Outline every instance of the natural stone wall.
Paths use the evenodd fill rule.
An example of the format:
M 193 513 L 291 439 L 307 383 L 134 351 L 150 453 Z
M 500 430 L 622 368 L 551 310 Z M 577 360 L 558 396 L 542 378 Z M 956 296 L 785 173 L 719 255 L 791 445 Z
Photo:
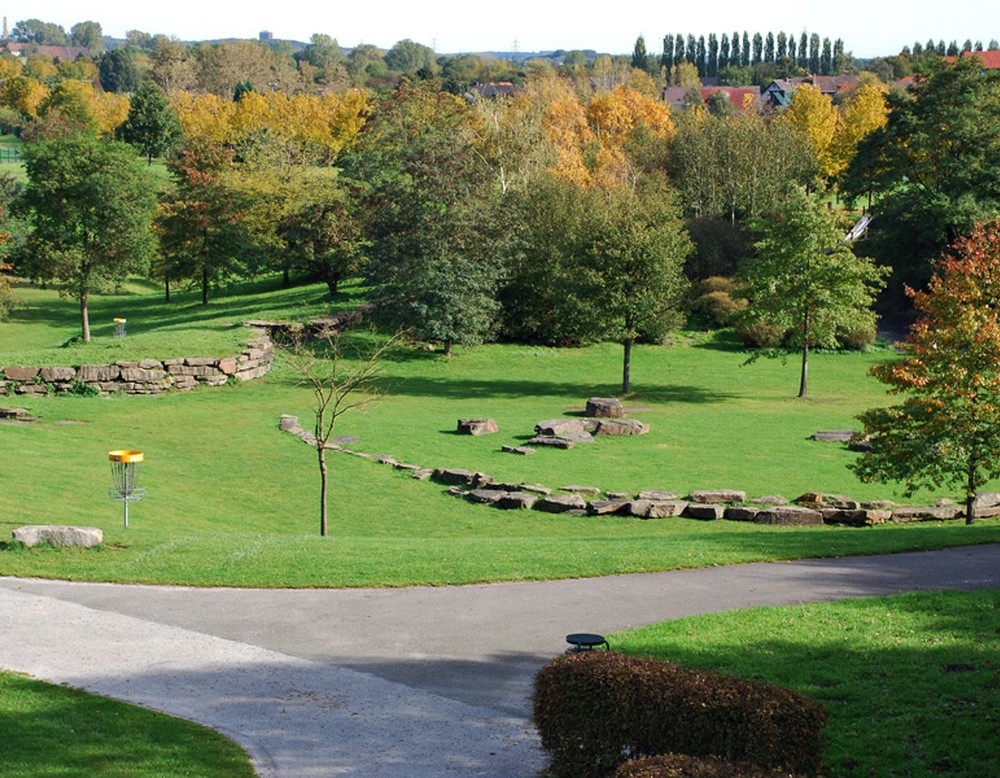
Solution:
M 121 393 L 140 395 L 159 394 L 170 389 L 184 391 L 199 385 L 220 386 L 231 380 L 246 381 L 265 375 L 270 369 L 273 361 L 273 345 L 268 333 L 262 329 L 251 329 L 252 338 L 244 350 L 235 356 L 174 358 L 161 360 L 119 361 L 112 364 L 90 364 L 71 366 L 40 367 L 13 365 L 0 368 L 0 394 L 38 396 L 50 394 L 98 392 L 102 394 Z
M 604 490 L 594 486 L 568 485 L 554 489 L 540 484 L 524 482 L 510 483 L 498 482 L 489 474 L 469 469 L 433 467 L 402 463 L 390 456 L 357 451 L 349 448 L 347 438 L 326 444 L 328 449 L 411 472 L 411 477 L 418 480 L 431 480 L 448 487 L 447 493 L 474 503 L 505 509 L 523 509 L 580 516 L 629 516 L 641 519 L 658 519 L 681 517 L 692 519 L 741 521 L 783 526 L 834 525 L 862 527 L 886 523 L 964 519 L 963 508 L 947 500 L 930 507 L 900 507 L 889 501 L 858 502 L 844 495 L 808 492 L 791 501 L 779 494 L 749 498 L 744 491 L 729 489 L 694 490 L 684 497 L 663 489 L 645 489 L 635 495 Z M 1000 515 L 1000 493 L 983 492 L 975 505 L 976 518 Z M 316 445 L 315 437 L 300 425 L 297 416 L 283 415 L 279 421 L 279 428 L 296 436 L 309 445 Z

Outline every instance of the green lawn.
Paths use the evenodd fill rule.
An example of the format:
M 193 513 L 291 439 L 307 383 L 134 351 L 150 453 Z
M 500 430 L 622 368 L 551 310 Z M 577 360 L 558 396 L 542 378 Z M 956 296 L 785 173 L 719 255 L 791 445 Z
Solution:
M 816 605 L 759 609 L 682 619 L 610 636 L 613 647 L 632 653 L 659 657 L 690 666 L 709 668 L 798 690 L 823 704 L 830 714 L 825 774 L 833 778 L 864 776 L 923 778 L 946 775 L 952 778 L 985 778 L 1000 775 L 1000 591 L 921 593 Z
M 51 778 L 90 775 L 105 778 L 164 778 L 168 776 L 215 778 L 251 778 L 256 775 L 245 753 L 231 741 L 214 731 L 196 724 L 70 688 L 47 684 L 10 673 L 0 672 L 0 729 L 4 734 L 4 746 L 0 751 L 0 773 L 7 778 Z
M 90 551 L 2 547 L 0 574 L 181 584 L 292 587 L 437 584 L 586 576 L 765 560 L 885 552 L 1000 540 L 1000 522 L 861 529 L 764 527 L 741 523 L 570 517 L 478 507 L 445 495 L 443 488 L 375 463 L 341 455 L 332 456 L 331 537 L 318 538 L 318 472 L 313 451 L 276 427 L 281 413 L 294 413 L 311 425 L 311 398 L 281 358 L 271 375 L 255 383 L 156 397 L 6 399 L 5 405 L 23 405 L 43 420 L 27 426 L 0 425 L 0 537 L 23 523 L 66 523 L 99 526 L 105 531 L 105 547 Z M 530 458 L 500 453 L 501 443 L 523 443 L 538 420 L 578 413 L 588 396 L 616 394 L 621 350 L 612 344 L 568 350 L 496 344 L 458 353 L 451 359 L 416 348 L 398 352 L 384 364 L 383 399 L 366 411 L 342 417 L 337 433 L 360 436 L 354 448 L 425 466 L 469 467 L 508 481 L 530 480 L 553 487 L 580 484 L 621 491 L 731 487 L 792 498 L 811 490 L 850 494 L 859 499 L 898 497 L 890 486 L 859 484 L 845 466 L 856 456 L 841 446 L 807 440 L 816 430 L 851 427 L 856 413 L 886 398 L 866 368 L 890 353 L 814 355 L 811 400 L 796 401 L 797 365 L 768 360 L 744 367 L 745 354 L 724 338 L 693 334 L 671 347 L 640 346 L 634 353 L 632 415 L 653 425 L 650 434 L 638 438 L 606 439 L 568 451 L 541 450 Z M 234 325 L 248 318 L 308 318 L 355 302 L 356 286 L 330 305 L 321 286 L 280 287 L 270 281 L 242 288 L 202 308 L 188 292 L 166 307 L 159 292 L 139 289 L 94 300 L 94 320 L 107 322 L 90 347 L 59 348 L 76 334 L 75 305 L 50 291 L 17 289 L 26 302 L 0 330 L 0 365 L 36 361 L 59 364 L 152 356 L 231 354 L 244 333 Z M 121 504 L 109 501 L 107 451 L 122 448 L 143 449 L 146 499 L 132 507 L 128 531 L 121 526 Z M 474 438 L 453 434 L 458 417 L 489 416 L 499 421 L 500 434 Z M 110 320 L 118 314 L 128 318 L 130 334 L 121 350 L 112 345 Z

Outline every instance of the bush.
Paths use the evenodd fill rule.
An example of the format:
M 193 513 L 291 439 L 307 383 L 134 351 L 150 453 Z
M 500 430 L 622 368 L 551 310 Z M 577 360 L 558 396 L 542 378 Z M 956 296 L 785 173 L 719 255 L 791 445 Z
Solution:
M 702 758 L 676 754 L 669 754 L 632 760 L 619 767 L 614 774 L 614 778 L 795 778 L 794 774 L 784 771 L 774 771 L 766 770 L 744 762 L 730 762 L 710 757 Z
M 543 747 L 550 753 L 552 774 L 576 778 L 609 776 L 628 759 L 674 753 L 747 762 L 769 769 L 777 768 L 814 776 L 821 766 L 826 713 L 822 706 L 794 691 L 647 658 L 634 657 L 614 652 L 591 652 L 557 658 L 540 671 L 535 682 L 534 719 Z
M 737 336 L 745 346 L 753 348 L 778 348 L 784 345 L 789 332 L 779 326 L 760 321 L 752 322 L 742 321 L 737 324 L 736 331 Z
M 874 344 L 876 337 L 876 330 L 874 326 L 871 327 L 851 330 L 846 330 L 837 334 L 837 341 L 843 349 L 862 350 Z

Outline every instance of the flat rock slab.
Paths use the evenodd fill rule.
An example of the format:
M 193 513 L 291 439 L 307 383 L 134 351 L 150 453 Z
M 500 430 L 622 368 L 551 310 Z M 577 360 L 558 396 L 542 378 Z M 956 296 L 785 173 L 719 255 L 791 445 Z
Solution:
M 557 448 L 567 450 L 574 448 L 576 443 L 565 438 L 553 436 L 544 436 L 540 435 L 533 438 L 527 442 L 526 446 L 539 446 Z
M 674 500 L 665 501 L 651 500 L 634 500 L 629 503 L 629 511 L 631 515 L 643 519 L 653 519 L 677 517 L 683 515 L 689 505 L 688 501 Z
M 725 509 L 724 518 L 728 520 L 737 521 L 753 521 L 757 515 L 762 509 L 756 506 L 730 506 Z
M 540 511 L 550 513 L 564 513 L 572 511 L 581 511 L 586 510 L 587 506 L 586 502 L 579 494 L 561 494 L 541 497 L 534 505 L 534 509 Z
M 564 492 L 580 494 L 596 495 L 601 493 L 601 489 L 592 486 L 572 485 L 558 487 L 559 490 Z
M 783 526 L 800 526 L 823 525 L 823 516 L 819 511 L 799 506 L 778 506 L 759 511 L 754 519 L 754 523 Z
M 81 547 L 88 548 L 100 545 L 103 541 L 103 532 L 97 527 L 80 527 L 60 525 L 28 525 L 13 530 L 12 535 L 14 541 L 22 543 L 27 546 L 34 546 L 40 544 L 46 544 L 62 547 Z
M 810 439 L 823 442 L 848 443 L 860 433 L 854 430 L 827 430 L 817 432 L 810 436 Z
M 470 486 L 476 488 L 487 485 L 493 482 L 493 477 L 481 472 L 466 469 L 446 468 L 436 468 L 432 475 L 433 480 L 443 484 L 449 485 Z
M 742 491 L 726 489 L 719 489 L 717 490 L 697 490 L 690 493 L 687 499 L 694 503 L 704 503 L 708 504 L 723 503 L 741 503 L 746 502 L 746 493 Z
M 579 418 L 564 418 L 560 419 L 543 420 L 537 423 L 534 428 L 535 432 L 540 436 L 566 436 L 573 433 L 587 432 L 595 427 L 594 423 L 588 424 L 586 420 Z
M 952 506 L 910 507 L 893 508 L 891 520 L 896 523 L 905 523 L 925 521 L 954 520 L 963 515 L 963 509 L 958 505 Z
M 524 446 L 501 445 L 501 452 L 525 456 L 535 455 L 536 449 Z
M 631 504 L 630 500 L 620 499 L 610 499 L 606 500 L 592 500 L 587 507 L 588 513 L 592 515 L 610 515 L 628 512 Z
M 699 503 L 689 503 L 683 512 L 684 517 L 702 520 L 717 520 L 723 518 L 726 510 L 725 506 L 719 504 Z
M 892 512 L 888 510 L 869 510 L 861 509 L 853 510 L 833 508 L 822 508 L 821 513 L 825 524 L 853 526 L 871 526 L 884 523 L 891 519 Z
M 678 494 L 665 490 L 652 489 L 639 492 L 636 498 L 640 500 L 667 501 L 676 500 L 680 497 Z
M 514 510 L 521 509 L 531 509 L 538 499 L 538 495 L 525 492 L 501 492 L 501 498 L 497 501 L 496 506 L 501 509 L 510 509 Z

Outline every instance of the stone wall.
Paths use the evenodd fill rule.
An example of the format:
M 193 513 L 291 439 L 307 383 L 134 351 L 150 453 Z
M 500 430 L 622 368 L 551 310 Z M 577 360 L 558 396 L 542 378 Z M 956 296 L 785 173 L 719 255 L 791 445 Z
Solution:
M 39 367 L 20 365 L 0 366 L 0 394 L 36 396 L 51 394 L 98 391 L 102 394 L 121 393 L 140 395 L 159 394 L 167 390 L 187 391 L 198 385 L 220 386 L 232 380 L 245 381 L 263 376 L 270 370 L 273 359 L 273 345 L 265 329 L 253 328 L 247 346 L 238 355 L 221 357 L 182 357 L 159 360 L 119 361 L 112 364 L 95 364 Z

